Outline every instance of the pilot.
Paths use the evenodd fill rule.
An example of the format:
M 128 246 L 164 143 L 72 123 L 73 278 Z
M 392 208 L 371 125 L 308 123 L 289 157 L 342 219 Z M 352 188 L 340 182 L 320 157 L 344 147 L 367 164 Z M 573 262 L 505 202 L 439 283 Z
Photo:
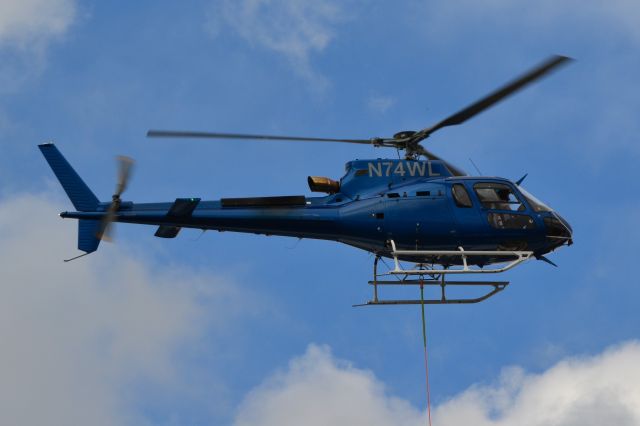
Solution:
M 509 189 L 497 189 L 496 192 L 500 202 L 496 204 L 495 208 L 497 209 L 506 210 L 510 210 L 510 206 L 509 197 L 510 193 Z

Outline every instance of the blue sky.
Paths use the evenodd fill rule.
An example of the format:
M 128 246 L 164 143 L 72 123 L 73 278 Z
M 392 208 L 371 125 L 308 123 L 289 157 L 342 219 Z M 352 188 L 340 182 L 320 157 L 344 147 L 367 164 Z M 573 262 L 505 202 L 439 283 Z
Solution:
M 437 424 L 601 424 L 602 412 L 624 424 L 640 423 L 638 379 L 638 279 L 632 273 L 638 246 L 639 186 L 635 173 L 640 154 L 638 146 L 640 7 L 632 0 L 598 1 L 415 0 L 394 2 L 270 0 L 114 3 L 70 0 L 4 0 L 0 6 L 0 260 L 3 266 L 0 338 L 5 348 L 0 355 L 0 416 L 2 423 L 103 424 L 350 424 L 424 424 L 424 388 L 419 309 L 409 308 L 350 308 L 369 297 L 370 256 L 355 249 L 326 242 L 226 233 L 183 231 L 175 241 L 155 239 L 153 228 L 119 225 L 116 245 L 103 245 L 97 253 L 66 265 L 61 260 L 75 255 L 76 223 L 58 219 L 57 212 L 72 208 L 35 145 L 52 139 L 102 200 L 110 197 L 115 181 L 115 154 L 137 158 L 135 174 L 124 198 L 144 202 L 191 196 L 209 199 L 231 196 L 308 194 L 306 175 L 341 176 L 345 161 L 396 154 L 350 145 L 146 139 L 146 129 L 159 128 L 340 137 L 390 136 L 397 131 L 424 128 L 492 90 L 555 52 L 577 58 L 576 62 L 459 127 L 444 129 L 428 140 L 428 148 L 469 171 L 471 157 L 484 173 L 516 179 L 529 172 L 525 187 L 565 216 L 575 229 L 575 245 L 552 255 L 559 268 L 532 261 L 508 274 L 513 284 L 502 294 L 480 305 L 428 308 L 432 400 Z

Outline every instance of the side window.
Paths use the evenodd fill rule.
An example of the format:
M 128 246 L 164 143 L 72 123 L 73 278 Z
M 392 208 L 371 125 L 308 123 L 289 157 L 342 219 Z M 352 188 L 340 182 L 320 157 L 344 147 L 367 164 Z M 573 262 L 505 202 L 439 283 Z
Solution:
M 472 202 L 466 189 L 463 184 L 454 184 L 452 187 L 452 193 L 455 203 L 458 207 L 467 208 L 472 207 Z
M 497 183 L 478 183 L 474 185 L 474 189 L 483 207 L 492 210 L 500 210 L 521 211 L 526 210 L 524 206 L 518 199 L 508 185 Z
M 445 191 L 445 186 L 442 184 L 426 183 L 421 185 L 417 189 L 415 193 L 410 194 L 412 197 L 414 194 L 418 197 L 429 197 L 434 200 L 437 197 L 443 197 L 445 194 L 444 189 Z

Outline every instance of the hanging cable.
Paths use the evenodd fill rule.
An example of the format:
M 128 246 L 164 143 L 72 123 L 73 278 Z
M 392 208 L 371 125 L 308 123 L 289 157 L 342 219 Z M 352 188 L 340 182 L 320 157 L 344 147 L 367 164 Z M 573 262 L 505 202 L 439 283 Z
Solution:
M 425 303 L 424 302 L 424 283 L 422 279 L 420 281 L 421 312 L 422 314 L 422 326 L 423 340 L 424 354 L 425 368 L 427 405 L 428 421 L 428 425 L 431 426 L 431 419 L 430 396 L 429 374 L 428 363 L 427 338 L 426 329 Z

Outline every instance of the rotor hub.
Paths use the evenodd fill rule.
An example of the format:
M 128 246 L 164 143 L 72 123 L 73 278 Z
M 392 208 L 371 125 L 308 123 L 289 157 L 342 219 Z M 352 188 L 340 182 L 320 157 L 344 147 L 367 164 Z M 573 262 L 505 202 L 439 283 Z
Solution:
M 406 139 L 410 138 L 416 134 L 416 131 L 412 131 L 408 130 L 410 131 L 402 131 L 395 134 L 393 136 L 394 139 Z

